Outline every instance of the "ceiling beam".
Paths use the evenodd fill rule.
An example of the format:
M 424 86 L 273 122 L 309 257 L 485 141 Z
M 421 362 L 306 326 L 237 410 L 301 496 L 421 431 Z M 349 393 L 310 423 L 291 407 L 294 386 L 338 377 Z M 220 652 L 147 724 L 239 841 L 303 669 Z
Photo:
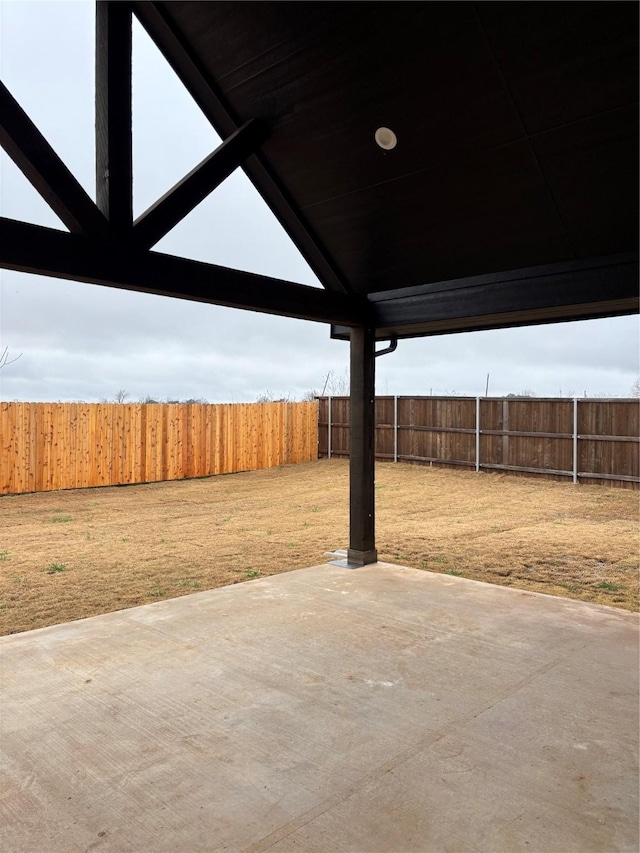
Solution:
M 638 290 L 638 253 L 626 253 L 435 283 L 369 295 L 379 340 L 393 336 L 402 338 L 598 318 L 638 313 L 640 306 Z M 331 337 L 348 339 L 348 329 L 333 328 Z
M 0 82 L 0 144 L 34 187 L 68 229 L 74 233 L 103 233 L 106 229 L 106 220 L 92 200 L 21 107 L 4 84 Z
M 254 119 L 245 124 L 228 138 L 184 178 L 164 195 L 141 216 L 134 222 L 133 239 L 136 245 L 141 248 L 149 248 L 154 245 L 218 186 L 251 154 L 257 149 L 267 137 L 267 127 Z
M 366 320 L 366 305 L 353 298 L 290 282 L 154 252 L 136 250 L 126 241 L 101 241 L 0 217 L 0 267 L 30 273 L 225 306 L 327 323 L 338 323 L 350 326 L 359 325 Z
M 240 123 L 220 97 L 215 84 L 188 49 L 165 12 L 149 0 L 134 0 L 133 7 L 136 16 L 183 83 L 204 114 L 219 134 L 225 138 L 237 130 Z M 338 270 L 325 249 L 310 228 L 283 187 L 264 162 L 258 152 L 243 164 L 243 169 L 325 288 L 333 292 L 349 294 L 353 292 L 343 274 Z
M 132 23 L 130 3 L 113 0 L 97 0 L 96 5 L 96 21 L 95 26 L 96 44 L 95 117 L 96 137 L 96 193 L 98 206 L 108 221 L 111 233 L 123 235 L 131 231 L 133 215 L 132 156 Z

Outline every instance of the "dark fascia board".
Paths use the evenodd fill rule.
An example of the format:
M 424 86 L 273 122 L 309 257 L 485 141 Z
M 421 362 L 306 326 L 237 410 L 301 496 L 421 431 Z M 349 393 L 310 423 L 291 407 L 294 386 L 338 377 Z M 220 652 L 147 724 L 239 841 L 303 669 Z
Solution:
M 362 324 L 367 312 L 367 304 L 346 296 L 295 283 L 159 253 L 139 250 L 124 241 L 97 240 L 0 217 L 0 267 L 24 272 L 154 294 L 326 323 L 338 323 L 350 326 Z
M 405 338 L 589 319 L 638 313 L 640 306 L 638 291 L 638 253 L 628 253 L 566 262 L 448 281 L 372 294 L 368 298 L 373 309 L 378 339 Z M 349 339 L 349 329 L 332 327 L 331 336 L 336 339 Z
M 224 139 L 238 130 L 240 123 L 236 116 L 232 115 L 217 89 L 214 82 L 196 60 L 160 3 L 149 0 L 133 0 L 132 7 L 135 15 L 219 135 Z M 256 152 L 243 163 L 242 168 L 325 288 L 335 293 L 352 294 L 352 290 L 324 248 L 308 226 L 283 187 L 272 173 L 260 154 Z

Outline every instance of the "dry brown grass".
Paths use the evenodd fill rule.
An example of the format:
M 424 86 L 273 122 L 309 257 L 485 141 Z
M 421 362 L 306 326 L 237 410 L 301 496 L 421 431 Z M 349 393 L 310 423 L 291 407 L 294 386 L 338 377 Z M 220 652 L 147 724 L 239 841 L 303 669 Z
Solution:
M 323 562 L 324 551 L 346 546 L 348 518 L 348 462 L 323 460 L 294 466 L 188 481 L 34 494 L 0 498 L 0 633 L 13 633 L 207 589 Z M 410 566 L 631 609 L 638 609 L 638 496 L 636 492 L 520 478 L 404 465 L 382 464 L 377 468 L 378 542 L 380 559 Z M 52 564 L 65 567 L 63 571 L 47 573 Z

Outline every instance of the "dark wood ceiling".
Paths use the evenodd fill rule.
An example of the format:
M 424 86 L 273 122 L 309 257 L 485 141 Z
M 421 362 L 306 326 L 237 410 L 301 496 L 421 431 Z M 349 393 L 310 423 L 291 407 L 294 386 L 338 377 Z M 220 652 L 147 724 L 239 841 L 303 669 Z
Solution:
M 187 0 L 98 0 L 96 7 L 96 202 L 89 197 L 5 85 L 0 82 L 0 143 L 72 233 L 68 234 L 0 217 L 0 267 L 331 323 L 335 336 L 347 336 L 349 327 L 375 328 L 378 336 L 402 337 L 637 313 L 638 309 L 638 4 L 634 2 L 335 2 L 191 2 Z M 138 219 L 132 216 L 131 12 L 140 20 L 224 142 Z M 325 290 L 164 255 L 152 247 L 239 166 L 243 168 L 319 278 Z M 392 151 L 378 148 L 373 135 L 379 127 L 392 128 L 399 142 Z
M 489 3 L 214 3 L 171 0 L 156 4 L 216 88 L 220 100 L 237 125 L 253 118 L 264 119 L 272 130 L 260 154 L 270 173 L 349 291 L 362 294 L 627 251 L 637 248 L 637 4 L 608 2 Z M 386 153 L 374 143 L 374 131 L 384 125 L 398 136 L 397 148 Z

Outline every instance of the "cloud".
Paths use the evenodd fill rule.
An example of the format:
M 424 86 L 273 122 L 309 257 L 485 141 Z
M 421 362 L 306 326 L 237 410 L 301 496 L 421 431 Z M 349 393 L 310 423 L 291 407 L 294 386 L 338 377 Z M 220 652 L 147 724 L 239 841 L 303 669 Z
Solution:
M 0 372 L 1 399 L 97 401 L 125 388 L 134 399 L 145 396 L 250 401 L 269 389 L 277 396 L 299 396 L 312 388 L 320 389 L 329 369 L 342 376 L 348 363 L 348 344 L 330 340 L 328 326 L 0 270 L 0 342 L 22 358 Z M 378 393 L 421 394 L 455 392 L 473 395 L 484 393 L 486 377 L 490 373 L 490 393 L 500 394 L 530 389 L 541 395 L 596 393 L 627 394 L 638 373 L 638 318 L 623 318 L 401 341 L 396 352 L 376 360 Z M 2 78 L 90 194 L 94 194 L 93 77 L 93 3 L 1 3 Z M 134 35 L 134 140 L 135 201 L 138 214 L 215 147 L 218 139 L 137 24 Z M 238 171 L 165 237 L 155 249 L 312 285 L 318 281 L 245 176 Z M 54 227 L 62 225 L 4 154 L 0 155 L 0 200 L 1 214 Z

